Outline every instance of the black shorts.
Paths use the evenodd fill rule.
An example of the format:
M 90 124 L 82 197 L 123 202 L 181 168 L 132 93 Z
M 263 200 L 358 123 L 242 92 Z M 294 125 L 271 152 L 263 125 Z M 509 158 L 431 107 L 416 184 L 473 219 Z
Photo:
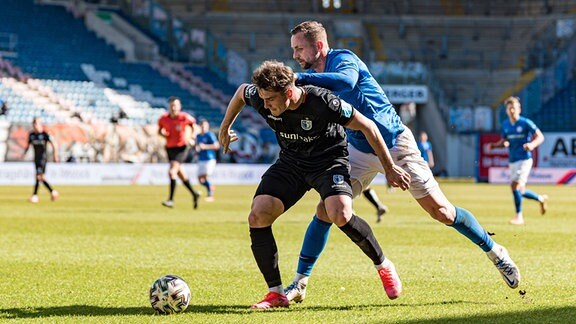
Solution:
M 310 171 L 300 170 L 292 165 L 290 165 L 279 159 L 264 174 L 254 196 L 263 195 L 270 195 L 281 200 L 284 206 L 284 211 L 286 211 L 302 198 L 305 193 L 313 188 L 320 194 L 322 200 L 334 195 L 346 195 L 352 198 L 352 190 L 350 182 L 349 167 L 349 163 L 347 159 L 336 159 L 327 168 L 316 171 Z
M 169 147 L 171 148 L 166 147 L 167 156 L 169 161 L 176 161 L 180 163 L 183 163 L 186 158 L 188 154 L 188 147 L 186 146 L 182 146 L 180 147 Z
M 41 159 L 43 160 L 36 160 L 34 161 L 35 163 L 36 174 L 44 174 L 46 169 L 47 160 L 45 159 Z

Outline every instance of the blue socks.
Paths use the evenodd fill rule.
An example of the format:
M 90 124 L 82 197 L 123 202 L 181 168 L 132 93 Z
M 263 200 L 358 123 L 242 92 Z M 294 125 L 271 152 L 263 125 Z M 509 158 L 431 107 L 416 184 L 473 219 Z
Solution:
M 456 230 L 476 244 L 485 252 L 492 250 L 494 243 L 488 234 L 482 227 L 475 218 L 470 212 L 464 209 L 455 206 L 456 210 L 456 216 L 453 224 L 449 225 L 456 229 Z
M 309 225 L 306 232 L 301 250 L 297 269 L 297 273 L 307 276 L 310 276 L 313 267 L 319 256 L 323 250 L 327 242 L 331 224 L 323 221 L 314 216 L 313 219 Z
M 522 196 L 526 198 L 534 200 L 539 201 L 539 195 L 528 189 L 525 189 L 525 190 Z
M 512 190 L 514 201 L 516 213 L 520 213 L 522 210 L 522 195 L 520 191 L 518 190 Z
M 212 189 L 211 184 L 207 178 L 206 180 L 205 180 L 200 184 L 203 186 L 207 189 L 207 194 L 208 196 L 212 196 L 213 193 L 212 192 L 211 187 Z

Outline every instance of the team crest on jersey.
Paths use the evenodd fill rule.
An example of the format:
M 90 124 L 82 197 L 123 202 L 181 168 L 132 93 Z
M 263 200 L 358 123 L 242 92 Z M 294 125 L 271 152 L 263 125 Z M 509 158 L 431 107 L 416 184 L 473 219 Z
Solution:
M 333 175 L 333 182 L 337 185 L 339 185 L 343 183 L 344 181 L 344 176 L 342 175 Z
M 333 107 L 339 107 L 340 103 L 340 100 L 336 98 L 334 98 L 331 103 Z
M 301 120 L 301 125 L 302 129 L 307 130 L 307 131 L 311 129 L 312 129 L 312 121 L 308 119 L 304 119 L 306 120 Z
M 522 126 L 517 126 L 516 130 L 518 132 L 516 133 L 521 133 L 523 129 L 522 130 Z

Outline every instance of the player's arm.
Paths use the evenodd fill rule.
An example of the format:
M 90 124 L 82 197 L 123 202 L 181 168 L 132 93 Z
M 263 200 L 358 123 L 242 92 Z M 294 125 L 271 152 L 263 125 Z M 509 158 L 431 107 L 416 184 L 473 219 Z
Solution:
M 51 140 L 50 140 L 47 142 L 50 146 L 52 151 L 53 157 L 53 161 L 55 162 L 59 162 L 58 157 L 57 149 L 57 145 Z
M 433 168 L 435 164 L 434 159 L 433 153 L 432 149 L 431 149 L 427 151 L 428 159 L 428 163 L 430 168 Z
M 346 126 L 348 128 L 361 131 L 365 136 L 371 146 L 374 150 L 384 168 L 388 183 L 395 187 L 400 187 L 403 191 L 409 188 L 411 176 L 400 167 L 394 164 L 391 155 L 379 130 L 374 122 L 366 117 L 356 110 L 354 110 L 352 118 Z
M 509 141 L 504 138 L 501 138 L 499 141 L 491 143 L 489 143 L 489 147 L 490 149 L 497 148 L 508 147 L 509 145 Z
M 359 70 L 357 64 L 350 60 L 343 59 L 337 66 L 337 72 L 311 73 L 296 73 L 297 81 L 296 79 L 297 84 L 309 84 L 325 88 L 334 91 L 348 91 L 353 90 L 359 78 Z
M 523 148 L 527 151 L 531 151 L 533 150 L 543 143 L 544 139 L 544 136 L 542 132 L 538 129 L 536 129 L 531 141 L 523 145 Z
M 231 99 L 226 110 L 226 112 L 220 127 L 218 139 L 219 143 L 222 147 L 224 153 L 230 153 L 229 144 L 238 140 L 238 137 L 235 133 L 231 128 L 232 125 L 243 108 L 245 104 L 244 97 L 244 92 L 247 84 L 241 84 L 237 89 L 234 95 Z
M 29 138 L 26 146 L 23 153 L 22 154 L 22 159 L 24 159 L 28 150 L 29 150 L 30 144 L 31 143 L 30 138 Z
M 158 121 L 158 135 L 164 138 L 167 138 L 168 135 L 166 130 L 162 122 L 162 118 L 161 117 Z

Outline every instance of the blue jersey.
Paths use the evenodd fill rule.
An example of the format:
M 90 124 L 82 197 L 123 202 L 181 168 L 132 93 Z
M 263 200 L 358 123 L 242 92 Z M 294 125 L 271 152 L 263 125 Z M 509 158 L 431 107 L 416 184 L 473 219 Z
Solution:
M 511 124 L 509 119 L 506 119 L 502 124 L 502 138 L 506 139 L 509 143 L 509 161 L 514 162 L 522 160 L 526 160 L 532 158 L 532 152 L 524 150 L 523 145 L 531 141 L 533 136 L 538 129 L 538 127 L 529 119 L 522 117 L 514 124 Z
M 209 144 L 207 145 L 213 144 L 217 142 L 217 138 L 216 137 L 213 133 L 209 132 L 208 132 L 204 134 L 198 134 L 196 138 L 196 141 L 199 145 L 200 143 L 205 144 Z M 200 150 L 198 154 L 198 157 L 199 161 L 207 161 L 216 159 L 216 154 L 215 150 L 209 149 L 207 150 Z
M 429 158 L 428 153 L 430 151 L 432 151 L 432 144 L 428 141 L 424 142 L 418 141 L 417 144 L 419 150 L 420 150 L 422 158 L 427 162 L 429 162 Z
M 330 49 L 328 53 L 324 73 L 317 73 L 312 68 L 305 73 L 297 73 L 297 84 L 311 84 L 328 89 L 353 106 L 365 116 L 375 122 L 389 149 L 394 146 L 397 135 L 404 131 L 404 125 L 383 90 L 371 74 L 365 64 L 351 51 L 344 49 Z M 361 151 L 367 153 L 374 153 L 374 151 L 361 131 L 346 129 L 348 142 Z

